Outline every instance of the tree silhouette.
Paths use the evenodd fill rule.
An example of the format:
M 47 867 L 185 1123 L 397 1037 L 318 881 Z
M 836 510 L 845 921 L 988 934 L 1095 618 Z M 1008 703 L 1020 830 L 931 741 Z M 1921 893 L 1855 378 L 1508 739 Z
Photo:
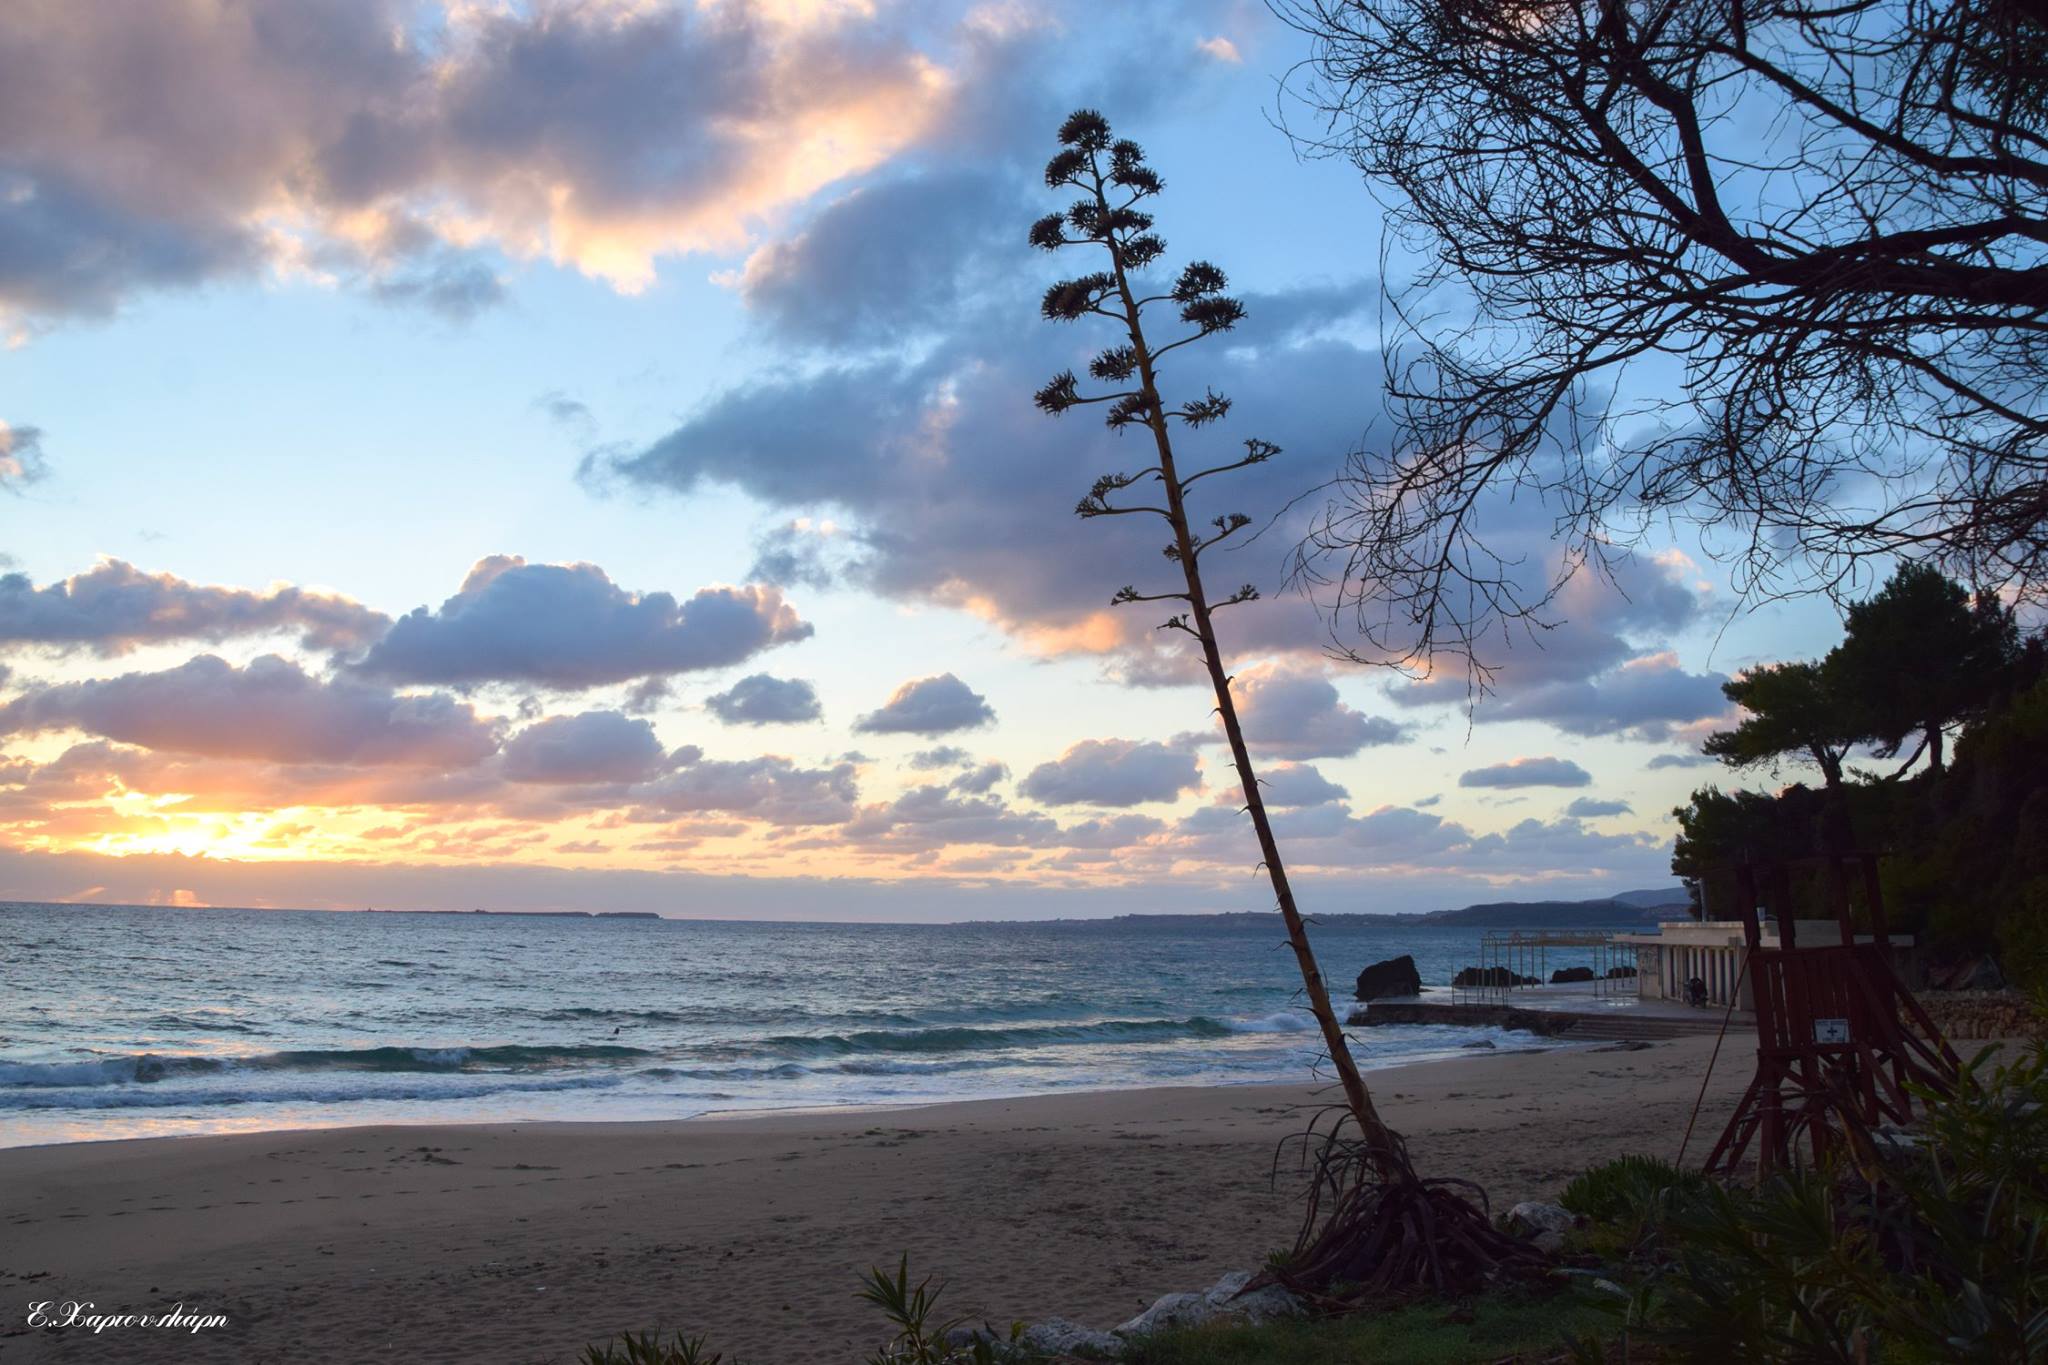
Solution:
M 1842 763 L 1848 751 L 1863 737 L 1855 703 L 1836 650 L 1822 662 L 1795 662 L 1761 665 L 1722 685 L 1724 695 L 1749 713 L 1733 730 L 1713 733 L 1703 744 L 1702 752 L 1738 769 L 1773 763 L 1790 755 L 1806 758 L 1821 770 L 1828 792 L 1839 793 L 1843 783 Z
M 1830 657 L 1845 672 L 1862 728 L 1882 758 L 1895 757 L 1913 735 L 1921 737 L 1905 768 L 1925 752 L 1932 772 L 1943 771 L 1945 729 L 1980 714 L 2003 690 L 2020 650 L 2018 627 L 2012 611 L 1991 594 L 1972 595 L 1929 564 L 1903 564 L 1873 597 L 1851 605 L 1846 614 L 1844 641 Z
M 1302 1239 L 1277 1279 L 1328 1304 L 1358 1294 L 1470 1288 L 1503 1267 L 1541 1261 L 1527 1245 L 1502 1235 L 1464 1194 L 1466 1182 L 1420 1179 L 1402 1143 L 1380 1116 L 1349 1051 L 1295 901 L 1241 727 L 1214 627 L 1214 612 L 1259 596 L 1251 584 L 1211 602 L 1200 573 L 1203 555 L 1251 523 L 1242 511 L 1218 515 L 1198 535 L 1188 512 L 1188 491 L 1203 479 L 1266 462 L 1279 448 L 1258 438 L 1246 439 L 1240 457 L 1183 475 L 1176 460 L 1171 424 L 1195 431 L 1224 419 L 1232 403 L 1213 391 L 1169 408 L 1158 390 L 1159 360 L 1178 349 L 1233 328 L 1245 313 L 1221 269 L 1206 261 L 1192 262 L 1161 292 L 1148 292 L 1141 278 L 1166 251 L 1143 204 L 1164 188 L 1136 142 L 1114 139 L 1104 116 L 1086 109 L 1070 116 L 1057 133 L 1061 148 L 1045 168 L 1047 187 L 1079 192 L 1069 209 L 1040 218 L 1030 230 L 1030 243 L 1049 252 L 1080 246 L 1102 251 L 1110 268 L 1055 283 L 1043 295 L 1042 316 L 1061 323 L 1099 316 L 1120 327 L 1124 339 L 1099 353 L 1087 368 L 1101 391 L 1084 393 L 1073 370 L 1062 371 L 1034 395 L 1039 408 L 1054 416 L 1083 405 L 1106 404 L 1105 423 L 1116 432 L 1140 427 L 1151 434 L 1151 463 L 1133 472 L 1106 472 L 1076 505 L 1080 517 L 1156 516 L 1172 531 L 1163 554 L 1181 570 L 1179 587 L 1158 593 L 1127 586 L 1113 594 L 1114 605 L 1170 601 L 1183 606 L 1162 625 L 1197 641 L 1270 884 L 1330 1063 L 1337 1075 L 1357 1138 L 1347 1137 L 1342 1120 L 1323 1136 Z M 1175 310 L 1182 333 L 1156 347 L 1147 337 L 1145 311 L 1161 305 Z M 1121 501 L 1133 488 L 1157 495 L 1164 505 Z
M 2048 6 L 2021 0 L 1268 0 L 1313 46 L 1289 88 L 1311 112 L 1297 145 L 1352 161 L 1382 188 L 1391 240 L 1410 248 L 1421 268 L 1392 294 L 1399 330 L 1386 356 L 1397 431 L 1350 462 L 1302 552 L 1300 569 L 1374 662 L 1463 654 L 1504 623 L 1539 624 L 1564 578 L 1676 518 L 1697 522 L 1751 595 L 1853 590 L 1865 562 L 1924 557 L 1977 586 L 2048 596 L 2048 97 Z M 1540 573 L 1487 537 L 1487 495 L 1541 498 L 1565 553 Z

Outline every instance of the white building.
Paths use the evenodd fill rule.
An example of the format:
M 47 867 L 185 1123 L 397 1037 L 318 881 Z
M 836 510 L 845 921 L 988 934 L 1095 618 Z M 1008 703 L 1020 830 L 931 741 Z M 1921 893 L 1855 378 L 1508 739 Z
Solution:
M 1748 950 L 1741 921 L 1686 921 L 1661 923 L 1656 933 L 1627 933 L 1615 935 L 1613 942 L 1635 947 L 1638 998 L 1686 1002 L 1686 983 L 1696 978 L 1704 984 L 1708 1004 L 1725 1008 L 1733 996 L 1736 1010 L 1749 1011 L 1755 1008 L 1750 979 L 1742 967 Z M 1834 920 L 1796 920 L 1794 946 L 1813 947 L 1840 945 L 1840 928 Z M 1772 919 L 1761 920 L 1761 947 L 1772 949 L 1779 947 L 1777 925 Z M 1898 949 L 1911 948 L 1911 936 L 1890 935 L 1890 942 Z M 1872 935 L 1856 935 L 1856 943 L 1871 943 Z

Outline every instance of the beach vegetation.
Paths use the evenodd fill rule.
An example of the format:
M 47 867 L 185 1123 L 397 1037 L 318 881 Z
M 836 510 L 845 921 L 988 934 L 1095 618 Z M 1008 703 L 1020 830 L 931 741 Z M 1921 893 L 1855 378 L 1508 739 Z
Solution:
M 1712 1183 L 1699 1172 L 1681 1169 L 1655 1156 L 1629 1155 L 1591 1168 L 1574 1178 L 1559 1196 L 1558 1204 L 1584 1221 L 1585 1230 L 1571 1232 L 1568 1242 L 1612 1253 L 1635 1253 L 1648 1247 L 1670 1220 L 1675 1207 L 1686 1207 L 1704 1198 Z
M 1481 1194 L 1465 1182 L 1419 1177 L 1398 1134 L 1383 1120 L 1349 1050 L 1294 896 L 1245 738 L 1215 625 L 1216 615 L 1260 596 L 1253 583 L 1213 597 L 1202 573 L 1206 556 L 1253 524 L 1242 510 L 1223 511 L 1199 525 L 1190 494 L 1204 480 L 1265 463 L 1280 454 L 1279 447 L 1255 436 L 1198 469 L 1182 464 L 1188 449 L 1231 415 L 1232 399 L 1211 389 L 1171 405 L 1160 390 L 1161 361 L 1175 351 L 1230 332 L 1247 314 L 1218 265 L 1197 259 L 1169 278 L 1153 274 L 1168 249 L 1149 208 L 1165 185 L 1134 140 L 1116 138 L 1105 116 L 1084 108 L 1064 121 L 1043 177 L 1048 188 L 1075 195 L 1066 209 L 1043 216 L 1028 231 L 1031 244 L 1048 252 L 1083 251 L 1098 268 L 1052 284 L 1043 295 L 1042 316 L 1055 323 L 1106 320 L 1115 338 L 1088 363 L 1085 383 L 1071 368 L 1054 375 L 1034 396 L 1038 407 L 1050 416 L 1101 404 L 1107 427 L 1141 442 L 1134 468 L 1104 472 L 1076 505 L 1082 519 L 1136 516 L 1163 521 L 1169 537 L 1162 552 L 1178 579 L 1155 588 L 1126 585 L 1110 596 L 1112 606 L 1170 603 L 1159 629 L 1188 638 L 1210 683 L 1218 719 L 1278 913 L 1343 1098 L 1327 1125 L 1302 1137 L 1309 1177 L 1303 1229 L 1293 1257 L 1270 1277 L 1325 1309 L 1407 1293 L 1467 1291 L 1508 1270 L 1540 1268 L 1546 1258 L 1488 1221 Z
M 1732 892 L 1732 867 L 1740 862 L 1778 863 L 1828 849 L 1877 851 L 1889 929 L 1916 935 L 1936 962 L 1993 956 L 2011 982 L 2030 989 L 2048 984 L 2048 647 L 2039 636 L 2022 637 L 2010 606 L 1964 589 L 1924 566 L 1905 565 L 1872 597 L 1850 605 L 1843 639 L 1821 659 L 1756 668 L 1725 690 L 1748 713 L 1737 727 L 1708 738 L 1704 751 L 1738 769 L 1777 768 L 1779 761 L 1803 758 L 1822 770 L 1825 784 L 1818 792 L 1798 782 L 1772 793 L 1701 788 L 1678 811 L 1672 870 L 1690 886 L 1696 913 L 1723 918 Z M 1805 918 L 1830 916 L 1825 870 L 1808 866 L 1789 870 L 1793 909 Z M 1888 770 L 1867 770 L 1849 761 L 1859 754 L 1900 763 Z M 1862 887 L 1853 886 L 1852 905 L 1862 911 Z
M 1605 1342 L 1673 1359 L 1822 1362 L 1850 1365 L 1955 1361 L 2026 1362 L 2048 1354 L 2048 1047 L 2036 1041 L 2012 1061 L 1995 1063 L 1989 1049 L 1967 1062 L 1952 1095 L 1923 1090 L 1924 1124 L 1829 1164 L 1778 1170 L 1753 1188 L 1700 1181 L 1648 1163 L 1614 1164 L 1576 1180 L 1568 1193 L 1592 1226 L 1576 1244 L 1613 1253 L 1585 1277 L 1581 1300 L 1603 1306 L 1614 1322 L 1607 1330 L 1575 1335 L 1581 1362 L 1615 1359 Z
M 1021 1365 L 1038 1357 L 1019 1344 L 1024 1324 L 1012 1323 L 1006 1339 L 985 1328 L 967 1341 L 959 1330 L 970 1325 L 968 1317 L 941 1318 L 937 1304 L 944 1287 L 929 1276 L 912 1283 L 906 1252 L 893 1273 L 877 1266 L 863 1271 L 857 1297 L 877 1308 L 890 1325 L 892 1336 L 867 1357 L 866 1365 Z M 623 1334 L 604 1345 L 587 1345 L 577 1365 L 745 1365 L 710 1349 L 705 1338 L 676 1332 L 666 1338 L 658 1331 Z
M 703 1337 L 685 1335 L 679 1331 L 665 1338 L 657 1330 L 623 1334 L 607 1344 L 587 1346 L 578 1360 L 578 1365 L 743 1365 L 738 1361 L 730 1361 L 722 1354 L 711 1350 Z
M 1124 1358 L 1126 1365 L 1359 1365 L 1363 1362 L 1399 1362 L 1403 1365 L 1468 1365 L 1472 1362 L 1545 1361 L 1559 1357 L 1565 1337 L 1613 1331 L 1613 1318 L 1596 1304 L 1565 1294 L 1511 1289 L 1456 1299 L 1412 1302 L 1336 1318 L 1279 1321 L 1260 1324 L 1219 1324 L 1158 1333 L 1135 1342 Z
M 940 1318 L 937 1305 L 944 1285 L 934 1286 L 930 1276 L 912 1284 L 906 1252 L 893 1275 L 879 1266 L 864 1271 L 858 1297 L 878 1308 L 894 1329 L 893 1337 L 868 1358 L 868 1365 L 993 1365 L 999 1359 L 1012 1359 L 1014 1352 L 999 1353 L 1000 1346 L 984 1335 L 964 1344 L 954 1343 L 955 1330 L 969 1325 L 967 1317 Z M 1008 1341 L 1014 1344 L 1022 1330 L 1022 1324 L 1012 1324 Z

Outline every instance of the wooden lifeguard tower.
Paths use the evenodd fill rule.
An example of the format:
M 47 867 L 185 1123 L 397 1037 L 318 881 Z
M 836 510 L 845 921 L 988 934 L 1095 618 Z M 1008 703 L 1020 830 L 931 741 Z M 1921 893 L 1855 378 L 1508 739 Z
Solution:
M 1793 1164 L 1796 1150 L 1806 1145 L 1818 1161 L 1839 1148 L 1866 1146 L 1876 1129 L 1910 1123 L 1914 1107 L 1909 1082 L 1946 1094 L 1958 1080 L 1959 1059 L 1898 977 L 1885 919 L 1876 854 L 1856 853 L 1735 865 L 1733 875 L 1735 905 L 1747 943 L 1745 967 L 1751 979 L 1758 1041 L 1756 1074 L 1704 1164 L 1708 1173 L 1732 1173 L 1755 1142 L 1759 1172 Z M 1798 867 L 1819 867 L 1839 929 L 1839 943 L 1798 942 L 1791 873 Z M 1849 877 L 1859 875 L 1870 923 L 1868 933 L 1859 935 L 1852 922 Z M 1759 918 L 1760 898 L 1777 924 L 1776 943 L 1766 948 Z

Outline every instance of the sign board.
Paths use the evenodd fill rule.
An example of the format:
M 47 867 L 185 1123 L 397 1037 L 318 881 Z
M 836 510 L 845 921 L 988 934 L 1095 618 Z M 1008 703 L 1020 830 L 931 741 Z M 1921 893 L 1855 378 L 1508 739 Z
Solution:
M 1814 1043 L 1819 1044 L 1837 1044 L 1846 1043 L 1850 1040 L 1849 1021 L 1845 1018 L 1818 1018 L 1813 1021 Z

